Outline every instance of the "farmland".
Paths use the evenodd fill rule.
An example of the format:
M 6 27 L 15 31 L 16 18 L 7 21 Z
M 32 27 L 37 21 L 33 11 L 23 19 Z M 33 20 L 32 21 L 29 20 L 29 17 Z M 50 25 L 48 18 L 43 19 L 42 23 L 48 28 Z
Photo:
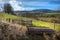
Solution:
M 43 28 L 48 27 L 54 29 L 54 25 L 55 26 L 55 30 L 60 30 L 60 24 L 59 23 L 55 23 L 47 22 L 42 21 L 31 18 L 24 17 L 20 16 L 16 16 L 9 14 L 0 13 L 0 18 L 16 18 L 17 20 L 17 18 L 21 20 L 32 20 L 32 25 L 36 26 L 37 27 L 45 27 Z M 48 17 L 47 20 L 49 19 Z
M 60 13 L 46 13 L 46 14 L 43 14 L 45 16 L 41 17 L 38 15 L 37 19 L 38 18 L 38 20 L 36 19 L 36 18 L 30 17 L 29 19 L 28 17 L 24 17 L 22 18 L 23 20 L 32 20 L 32 23 L 34 26 L 37 26 L 37 27 L 48 27 L 54 29 L 55 26 L 55 30 L 60 30 L 60 23 L 59 23 L 60 22 L 58 18 L 57 17 L 58 15 L 60 15 Z M 58 22 L 54 22 L 54 20 L 58 21 Z M 51 16 L 54 16 L 54 17 L 51 17 Z M 47 16 L 47 17 L 46 16 Z M 58 19 L 58 20 L 57 20 Z
M 48 0 L 1 0 L 0 3 L 1 1 L 0 6 L 0 40 L 60 40 L 60 10 L 59 6 L 60 2 L 59 4 L 60 1 L 58 1 L 52 0 L 54 1 L 50 0 L 52 1 Z
M 8 25 L 6 21 L 6 24 L 4 23 L 2 25 L 7 25 L 6 27 L 8 28 L 9 27 L 10 29 L 5 29 L 5 31 L 7 30 L 9 32 L 9 34 L 6 34 L 10 36 L 10 34 L 13 36 L 14 35 L 16 34 L 17 36 L 14 37 L 14 38 L 12 37 L 12 39 L 16 40 L 16 39 L 18 40 L 21 39 L 22 40 L 22 38 L 23 38 L 23 40 L 28 39 L 28 40 L 31 40 L 34 39 L 34 40 L 41 39 L 41 40 L 46 40 L 44 39 L 44 36 L 42 36 L 42 34 L 39 34 L 39 35 L 34 36 L 30 34 L 29 35 L 25 35 L 26 32 L 27 30 L 24 30 L 24 29 L 27 29 L 25 28 L 26 26 L 25 25 L 21 25 L 21 24 L 13 24 L 13 23 L 8 23 L 11 24 L 12 26 Z M 45 21 L 37 20 L 33 18 L 23 17 L 22 16 L 11 15 L 12 14 L 0 13 L 0 18 L 5 18 L 5 19 L 18 19 L 19 20 L 19 22 L 22 22 L 20 20 L 32 20 L 32 24 L 34 27 L 38 27 L 39 28 L 41 27 L 41 28 L 51 28 L 51 29 L 54 29 L 54 26 L 55 26 L 55 29 L 56 31 L 60 31 L 60 24 L 59 23 L 45 22 Z M 43 18 L 42 16 L 41 19 L 46 19 L 47 20 L 51 18 Z M 48 38 L 48 37 L 52 39 L 50 36 L 45 37 L 45 38 Z M 22 34 L 22 35 L 25 35 L 24 38 L 23 38 L 23 36 L 19 35 Z M 11 37 L 7 37 L 11 39 Z M 6 31 L 4 34 L 7 33 Z M 3 28 L 5 28 L 5 26 Z M 21 29 L 21 27 L 23 28 Z M 11 33 L 13 33 L 12 35 Z M 26 36 L 28 37 L 26 38 Z M 2 15 L 4 15 L 2 16 Z M 36 37 L 37 36 L 37 38 Z M 1 25 L 0 26 L 1 26 Z M 20 25 L 20 26 L 19 25 Z M 9 31 L 10 30 L 10 31 Z M 40 33 L 40 32 L 39 32 Z M 35 34 L 34 35 L 35 35 Z M 54 34 L 53 34 L 54 35 Z M 45 35 L 46 36 L 46 35 Z M 4 36 L 5 37 L 5 36 Z M 59 37 L 59 36 L 58 36 Z M 4 39 L 4 38 L 3 38 Z M 54 39 L 55 39 L 55 38 Z
M 14 18 L 18 18 L 18 17 L 10 14 L 4 13 L 0 13 L 0 18 L 9 18 L 13 19 Z
M 34 19 L 30 18 L 26 18 L 24 17 L 23 16 L 24 20 L 30 20 L 28 19 L 32 20 L 32 24 L 35 26 L 40 27 L 48 27 L 54 29 L 54 23 L 49 22 L 45 22 Z M 55 24 L 55 28 L 56 26 L 55 30 L 60 30 L 60 24 L 56 23 Z

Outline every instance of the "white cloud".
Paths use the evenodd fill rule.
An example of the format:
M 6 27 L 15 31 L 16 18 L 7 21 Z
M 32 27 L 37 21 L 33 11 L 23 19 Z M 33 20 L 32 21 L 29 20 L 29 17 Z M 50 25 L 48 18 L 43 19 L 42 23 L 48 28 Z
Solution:
M 20 10 L 20 11 L 25 10 L 32 10 L 36 8 L 27 7 L 25 8 L 21 5 L 23 5 L 22 2 L 19 1 L 19 2 L 15 0 L 9 0 L 9 2 L 5 2 L 2 0 L 0 0 L 1 5 L 3 3 L 10 3 L 12 7 L 13 7 L 15 11 Z M 1 11 L 3 9 L 1 8 L 0 8 Z
M 1 9 L 0 7 L 0 12 L 3 11 L 2 7 Z
M 0 4 L 4 3 L 3 2 L 3 0 L 0 0 Z
M 21 5 L 23 5 L 23 3 L 19 1 L 19 2 L 15 0 L 10 0 L 9 2 L 16 12 L 16 10 L 18 10 L 22 11 L 23 10 L 29 10 L 27 11 L 32 10 L 36 8 L 27 7 L 25 8 Z
M 3 1 L 1 0 L 0 0 L 1 3 Z
M 22 2 L 19 2 L 15 0 L 10 0 L 9 3 L 11 4 L 15 11 L 18 10 L 24 10 L 24 8 L 22 8 Z
M 29 10 L 27 11 L 32 10 L 36 9 L 37 8 L 28 7 L 26 8 L 23 9 L 25 10 Z

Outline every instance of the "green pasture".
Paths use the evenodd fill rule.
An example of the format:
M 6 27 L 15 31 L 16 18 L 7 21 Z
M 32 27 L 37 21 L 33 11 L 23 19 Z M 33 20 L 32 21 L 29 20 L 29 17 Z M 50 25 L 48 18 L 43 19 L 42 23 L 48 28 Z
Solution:
M 21 16 L 15 16 L 10 14 L 0 13 L 0 18 L 17 18 L 23 20 L 32 20 L 32 24 L 37 27 L 45 27 L 43 28 L 48 27 L 54 29 L 54 23 L 46 22 L 40 21 L 35 19 L 23 17 Z M 55 30 L 60 31 L 60 24 L 56 23 L 55 24 Z
M 14 18 L 18 18 L 18 17 L 10 14 L 4 13 L 0 13 L 0 18 L 9 18 L 13 19 Z
M 60 31 L 60 24 L 57 23 L 43 22 L 43 21 L 39 21 L 40 20 L 32 19 L 32 18 L 26 18 L 26 17 L 22 17 L 23 20 L 32 20 L 32 23 L 34 26 L 37 26 L 37 27 L 44 27 L 45 28 L 45 27 L 48 27 L 54 29 L 54 27 L 55 27 L 55 30 Z M 55 26 L 54 26 L 55 25 Z
M 42 27 L 48 27 L 54 29 L 55 26 L 55 30 L 57 30 L 57 31 L 60 30 L 60 24 L 57 24 L 57 23 L 49 23 L 49 22 L 43 22 L 43 21 L 34 20 L 32 21 L 33 25 L 37 26 L 39 27 L 42 26 Z M 54 25 L 56 25 L 54 26 Z

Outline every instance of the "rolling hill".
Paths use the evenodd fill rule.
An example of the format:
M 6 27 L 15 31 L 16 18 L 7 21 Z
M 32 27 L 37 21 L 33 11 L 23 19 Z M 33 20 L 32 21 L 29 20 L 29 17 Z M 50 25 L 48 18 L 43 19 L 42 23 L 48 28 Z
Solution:
M 47 13 L 51 12 L 49 13 L 56 12 L 60 12 L 60 10 L 56 10 L 44 9 L 35 9 L 37 10 L 25 11 L 15 11 L 16 14 L 20 14 L 31 13 L 40 13 L 41 12 Z

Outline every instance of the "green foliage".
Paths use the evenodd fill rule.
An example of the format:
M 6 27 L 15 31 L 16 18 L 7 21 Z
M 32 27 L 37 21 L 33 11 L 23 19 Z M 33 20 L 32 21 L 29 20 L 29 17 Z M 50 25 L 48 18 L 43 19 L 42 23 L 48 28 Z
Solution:
M 9 3 L 5 3 L 4 6 L 4 12 L 10 14 L 14 14 L 13 9 Z

